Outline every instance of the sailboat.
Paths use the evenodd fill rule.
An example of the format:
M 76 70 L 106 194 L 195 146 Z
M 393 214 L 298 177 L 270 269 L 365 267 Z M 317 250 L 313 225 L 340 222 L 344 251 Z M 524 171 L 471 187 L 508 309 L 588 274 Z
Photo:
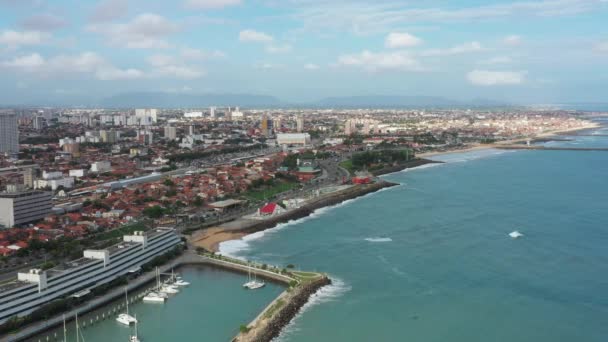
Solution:
M 252 290 L 261 288 L 265 286 L 265 283 L 262 281 L 258 281 L 254 272 L 254 277 L 252 280 L 251 273 L 251 267 L 252 266 L 248 265 L 248 282 L 246 282 L 243 286 L 244 288 Z
M 78 320 L 78 316 L 77 312 L 75 316 L 76 332 L 76 342 L 80 342 L 80 338 L 82 337 L 82 341 L 84 342 L 84 337 L 80 331 L 79 326 Z
M 129 305 L 128 301 L 127 288 L 125 288 L 126 309 L 126 313 L 122 313 L 117 316 L 116 321 L 125 325 L 130 325 L 137 322 L 136 318 L 132 317 L 134 316 L 129 315 Z
M 129 338 L 129 342 L 141 342 L 141 341 L 138 336 L 137 325 L 137 320 L 135 320 L 135 334 L 130 336 Z
M 164 303 L 165 299 L 167 298 L 167 294 L 163 292 L 160 291 L 160 275 L 157 267 L 156 271 L 157 275 L 157 286 L 156 291 L 152 291 L 147 294 L 147 295 L 143 297 L 143 301 L 145 302 L 160 303 Z

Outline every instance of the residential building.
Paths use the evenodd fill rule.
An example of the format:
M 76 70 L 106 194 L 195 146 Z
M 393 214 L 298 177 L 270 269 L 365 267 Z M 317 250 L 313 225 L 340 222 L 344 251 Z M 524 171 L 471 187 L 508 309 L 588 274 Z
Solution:
M 307 133 L 284 133 L 280 134 L 277 134 L 277 145 L 294 145 L 305 146 L 310 145 L 311 141 L 310 135 Z
M 19 153 L 18 127 L 17 122 L 17 118 L 16 114 L 10 113 L 0 113 L 0 153 Z
M 50 212 L 52 205 L 51 200 L 52 194 L 48 192 L 27 190 L 25 191 L 19 187 L 9 186 L 6 192 L 0 193 L 0 224 L 6 227 L 32 222 L 44 218 Z
M 99 161 L 91 164 L 91 168 L 90 171 L 93 172 L 102 173 L 111 171 L 111 165 L 110 161 Z
M 177 131 L 176 127 L 171 126 L 168 126 L 164 127 L 164 137 L 167 139 L 171 140 L 175 140 L 177 137 Z

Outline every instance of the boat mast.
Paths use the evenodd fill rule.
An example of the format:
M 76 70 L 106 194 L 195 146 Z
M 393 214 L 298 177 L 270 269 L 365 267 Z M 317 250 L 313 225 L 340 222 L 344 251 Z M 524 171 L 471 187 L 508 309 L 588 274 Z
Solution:
M 66 330 L 67 332 L 66 325 L 65 314 L 63 314 L 63 342 L 67 342 L 66 335 Z
M 129 315 L 128 297 L 127 291 L 127 287 L 125 287 L 125 291 L 126 307 L 126 314 Z
M 78 319 L 78 315 L 76 311 L 75 321 L 76 327 L 76 342 L 79 342 L 79 330 Z

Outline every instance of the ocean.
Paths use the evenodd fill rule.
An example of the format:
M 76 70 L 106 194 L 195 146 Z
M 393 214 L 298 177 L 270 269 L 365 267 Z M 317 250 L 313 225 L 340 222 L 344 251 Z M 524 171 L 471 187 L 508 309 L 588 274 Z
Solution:
M 608 152 L 482 150 L 474 152 L 445 155 L 436 158 L 446 162 L 390 175 L 385 178 L 401 185 L 329 208 L 322 209 L 311 216 L 238 241 L 221 244 L 222 252 L 242 258 L 327 272 L 335 284 L 322 290 L 277 340 L 290 342 L 311 341 L 520 341 L 608 341 Z M 548 143 L 553 146 L 608 146 L 608 137 L 571 137 L 574 141 Z M 514 240 L 507 235 L 516 229 L 525 235 Z

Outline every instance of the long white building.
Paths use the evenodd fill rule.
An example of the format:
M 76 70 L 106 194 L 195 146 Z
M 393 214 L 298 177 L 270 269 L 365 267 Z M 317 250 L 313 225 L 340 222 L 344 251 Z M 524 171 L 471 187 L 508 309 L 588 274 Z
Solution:
M 147 232 L 136 232 L 132 235 L 125 235 L 122 242 L 103 250 L 85 250 L 83 258 L 75 260 L 48 270 L 42 270 L 36 269 L 25 272 L 18 273 L 18 280 L 0 285 L 0 324 L 14 316 L 25 316 L 53 300 L 66 297 L 78 293 L 86 293 L 96 287 L 110 282 L 134 269 L 138 269 L 142 265 L 155 257 L 172 249 L 182 241 L 174 229 L 170 228 L 156 228 Z

